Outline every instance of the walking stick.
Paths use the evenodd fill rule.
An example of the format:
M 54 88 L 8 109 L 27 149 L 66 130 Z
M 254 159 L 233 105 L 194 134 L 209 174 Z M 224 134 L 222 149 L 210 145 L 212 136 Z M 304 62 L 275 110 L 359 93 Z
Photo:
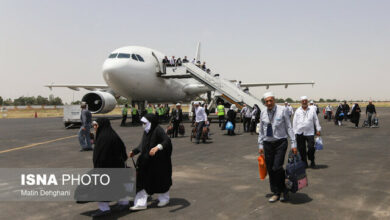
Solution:
M 135 168 L 137 169 L 137 167 L 133 157 L 131 157 L 134 167 Z

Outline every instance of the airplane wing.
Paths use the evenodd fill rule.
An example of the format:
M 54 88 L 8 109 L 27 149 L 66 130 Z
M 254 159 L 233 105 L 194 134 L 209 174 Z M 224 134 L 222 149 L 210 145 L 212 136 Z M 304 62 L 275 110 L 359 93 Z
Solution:
M 102 84 L 93 84 L 89 85 L 75 84 L 52 84 L 48 85 L 45 85 L 46 88 L 47 86 L 50 90 L 51 89 L 55 87 L 60 88 L 68 88 L 77 91 L 81 90 L 79 89 L 81 88 L 92 91 L 97 90 L 106 90 L 109 88 L 108 85 Z
M 290 85 L 310 85 L 314 86 L 315 83 L 313 82 L 302 82 L 290 83 L 284 82 L 286 83 L 280 82 L 282 83 L 241 83 L 241 87 L 266 87 L 267 89 L 271 86 L 284 86 L 286 88 Z

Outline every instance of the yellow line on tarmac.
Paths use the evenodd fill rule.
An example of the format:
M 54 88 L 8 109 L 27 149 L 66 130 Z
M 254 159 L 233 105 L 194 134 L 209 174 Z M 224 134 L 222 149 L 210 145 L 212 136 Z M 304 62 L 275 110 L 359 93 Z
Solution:
M 43 142 L 30 144 L 25 146 L 18 147 L 5 150 L 1 151 L 0 150 L 0 154 L 9 152 L 19 150 L 25 149 L 41 145 L 50 143 L 66 139 L 72 138 L 77 136 L 78 135 L 73 135 L 71 136 L 70 136 L 59 138 L 56 139 Z

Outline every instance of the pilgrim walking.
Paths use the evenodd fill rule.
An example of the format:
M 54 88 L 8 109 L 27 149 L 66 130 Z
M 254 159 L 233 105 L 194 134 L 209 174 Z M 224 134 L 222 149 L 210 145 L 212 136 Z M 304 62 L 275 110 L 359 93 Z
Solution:
M 143 136 L 141 142 L 138 147 L 132 150 L 129 155 L 131 157 L 140 154 L 137 160 L 136 165 L 137 172 L 136 179 L 136 189 L 137 193 L 134 200 L 134 206 L 129 209 L 134 210 L 142 210 L 147 208 L 147 201 L 148 195 L 158 194 L 158 198 L 159 202 L 157 206 L 160 207 L 166 206 L 169 202 L 169 190 L 172 184 L 172 166 L 171 162 L 172 146 L 170 138 L 168 137 L 163 128 L 158 125 L 158 119 L 155 115 L 147 114 L 140 120 L 143 124 L 144 130 Z

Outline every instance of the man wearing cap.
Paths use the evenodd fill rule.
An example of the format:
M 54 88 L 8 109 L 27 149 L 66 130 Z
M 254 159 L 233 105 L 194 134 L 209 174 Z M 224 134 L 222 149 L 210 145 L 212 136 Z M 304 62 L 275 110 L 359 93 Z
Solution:
M 81 147 L 81 150 L 79 151 L 87 151 L 92 150 L 91 142 L 90 137 L 90 130 L 92 121 L 92 117 L 91 113 L 87 108 L 87 106 L 85 102 L 82 102 L 81 105 L 81 116 L 80 114 L 81 125 L 80 129 L 78 133 L 79 142 Z
M 285 106 L 288 110 L 288 113 L 290 117 L 291 118 L 293 114 L 293 109 L 289 103 L 287 102 L 285 102 Z
M 269 202 L 275 202 L 280 199 L 280 201 L 286 201 L 288 198 L 288 192 L 285 186 L 285 171 L 283 168 L 284 160 L 288 145 L 287 137 L 289 137 L 291 141 L 291 147 L 294 154 L 297 154 L 296 143 L 295 138 L 288 113 L 288 109 L 283 106 L 279 106 L 275 105 L 275 97 L 272 92 L 268 92 L 264 94 L 265 103 L 267 110 L 261 112 L 260 119 L 260 126 L 258 142 L 259 146 L 259 153 L 265 155 L 266 165 L 270 181 L 270 187 L 273 195 L 269 200 Z
M 308 108 L 308 100 L 307 96 L 301 96 L 301 107 L 298 108 L 294 114 L 293 125 L 294 134 L 296 135 L 297 147 L 302 159 L 306 164 L 307 168 L 308 166 L 307 157 L 311 162 L 310 167 L 315 168 L 315 160 L 314 135 L 320 136 L 321 127 L 316 113 L 314 108 Z M 308 150 L 306 150 L 306 145 L 307 147 Z
M 199 102 L 194 102 L 195 112 L 195 121 L 197 126 L 196 143 L 197 144 L 199 144 L 201 135 L 202 133 L 203 127 L 208 124 L 207 114 L 206 113 L 203 107 L 201 107 Z
M 245 104 L 243 104 L 243 107 L 240 113 L 241 117 L 243 120 L 244 133 L 245 132 L 249 132 L 250 130 L 250 126 L 252 115 L 252 110 Z
M 176 109 L 173 109 L 172 112 L 172 117 L 173 131 L 171 137 L 171 138 L 178 137 L 179 126 L 182 120 L 183 116 L 181 106 L 181 104 L 179 103 L 176 104 Z
M 310 106 L 309 107 L 314 109 L 315 113 L 318 115 L 319 114 L 319 110 L 317 105 L 315 105 L 313 100 L 310 101 Z

